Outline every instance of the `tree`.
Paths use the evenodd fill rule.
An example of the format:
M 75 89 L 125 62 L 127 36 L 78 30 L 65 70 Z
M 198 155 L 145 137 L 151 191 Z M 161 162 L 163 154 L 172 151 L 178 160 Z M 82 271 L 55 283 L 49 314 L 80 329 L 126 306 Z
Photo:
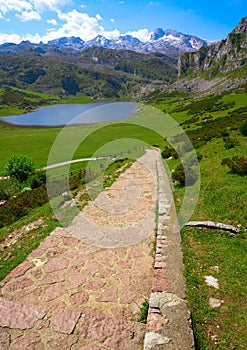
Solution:
M 14 155 L 9 158 L 5 167 L 5 172 L 7 176 L 13 177 L 17 179 L 18 181 L 23 182 L 27 180 L 29 176 L 33 173 L 34 169 L 34 166 L 32 160 L 27 157 L 23 155 Z

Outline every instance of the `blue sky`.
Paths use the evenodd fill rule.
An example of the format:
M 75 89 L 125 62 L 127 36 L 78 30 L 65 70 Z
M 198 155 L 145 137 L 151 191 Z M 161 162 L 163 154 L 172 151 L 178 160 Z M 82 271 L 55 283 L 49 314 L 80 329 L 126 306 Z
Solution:
M 185 1 L 159 0 L 155 1 L 137 0 L 97 0 L 93 1 L 85 0 L 0 0 L 0 43 L 9 42 L 19 42 L 23 40 L 29 40 L 33 42 L 43 42 L 63 36 L 78 36 L 85 40 L 89 40 L 100 34 L 108 38 L 116 38 L 120 35 L 130 34 L 144 41 L 148 40 L 152 31 L 157 28 L 170 29 L 175 29 L 184 33 L 196 35 L 202 39 L 215 40 L 225 38 L 230 31 L 237 25 L 241 18 L 247 16 L 247 0 L 229 0 Z

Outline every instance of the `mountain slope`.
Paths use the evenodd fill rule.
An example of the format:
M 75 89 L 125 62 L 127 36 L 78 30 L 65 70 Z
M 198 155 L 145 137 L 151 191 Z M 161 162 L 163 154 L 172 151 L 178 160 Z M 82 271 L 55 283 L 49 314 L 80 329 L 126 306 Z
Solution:
M 247 17 L 243 17 L 235 29 L 228 35 L 226 39 L 209 46 L 203 46 L 196 52 L 188 52 L 181 55 L 178 64 L 178 73 L 180 80 L 173 85 L 171 89 L 184 89 L 194 93 L 207 94 L 212 93 L 221 93 L 241 88 L 245 89 L 247 85 Z
M 187 53 L 181 56 L 179 62 L 179 75 L 182 76 L 188 74 L 188 69 L 191 73 L 191 67 L 194 74 L 200 73 L 202 70 L 208 72 L 208 76 L 212 77 L 220 73 L 226 73 L 231 72 L 245 65 L 247 61 L 247 16 L 240 21 L 240 22 L 236 28 L 228 35 L 227 39 L 220 41 L 213 45 L 207 47 L 203 46 L 200 50 L 194 53 Z
M 97 47 L 84 50 L 81 53 L 72 49 L 61 49 L 56 46 L 45 46 L 33 45 L 29 43 L 23 43 L 10 48 L 5 46 L 6 52 L 0 55 L 0 87 L 12 86 L 47 93 L 62 94 L 75 94 L 79 92 L 87 96 L 112 98 L 116 97 L 133 96 L 137 97 L 146 92 L 169 83 L 175 80 L 177 76 L 176 60 L 170 58 L 162 54 L 158 54 L 152 53 L 145 55 L 131 51 L 121 51 L 108 49 Z
M 165 49 L 174 51 L 178 53 L 189 52 L 195 51 L 199 49 L 204 46 L 208 46 L 209 42 L 201 39 L 195 36 L 184 34 L 175 30 L 168 30 L 164 31 L 163 29 L 159 28 L 154 31 L 151 37 L 149 42 L 146 43 L 144 47 L 146 52 L 155 51 L 161 51 Z

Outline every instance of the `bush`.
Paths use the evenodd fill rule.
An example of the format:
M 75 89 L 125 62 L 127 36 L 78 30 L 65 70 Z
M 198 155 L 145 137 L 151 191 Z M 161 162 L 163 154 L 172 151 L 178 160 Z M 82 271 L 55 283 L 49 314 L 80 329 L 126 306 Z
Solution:
M 247 136 L 247 121 L 246 121 L 240 126 L 239 130 L 240 128 L 240 132 L 241 132 L 243 136 Z
M 161 153 L 162 158 L 166 159 L 172 157 L 175 159 L 179 158 L 178 157 L 177 152 L 171 147 L 166 146 L 164 150 Z
M 13 177 L 17 179 L 17 180 L 24 183 L 33 172 L 34 170 L 34 166 L 31 160 L 27 157 L 23 155 L 14 155 L 9 158 L 9 159 L 5 167 L 5 172 L 7 176 Z
M 34 208 L 41 206 L 48 202 L 47 193 L 45 183 L 38 188 L 34 190 L 20 193 L 14 197 L 10 198 L 5 204 L 0 207 L 0 222 L 4 225 L 9 225 L 26 215 Z
M 199 152 L 197 155 L 195 154 L 190 155 L 186 160 L 185 163 L 187 167 L 189 166 L 193 166 L 198 164 L 198 163 L 202 158 L 203 157 Z
M 197 176 L 195 172 L 191 167 L 187 166 L 185 166 L 185 169 L 181 163 L 175 170 L 172 174 L 172 177 L 173 181 L 178 182 L 176 183 L 180 186 L 191 186 L 196 182 L 197 178 Z M 186 177 L 185 175 L 186 173 Z
M 185 142 L 181 147 L 180 151 L 182 154 L 190 152 L 193 150 L 193 145 L 187 142 Z
M 235 139 L 230 137 L 231 136 L 227 136 L 223 137 L 223 138 L 225 150 L 226 148 L 227 150 L 230 149 L 235 148 L 235 146 L 239 146 L 239 144 L 238 140 Z
M 1 180 L 0 183 L 0 200 L 6 200 L 15 195 L 21 191 L 21 186 L 20 182 L 17 179 L 13 178 L 9 178 L 11 179 Z
M 44 183 L 46 182 L 46 175 L 45 171 L 37 171 L 37 172 L 33 174 L 29 177 L 28 182 L 32 190 L 38 187 Z
M 247 175 L 247 158 L 239 156 L 234 156 L 231 158 L 226 158 L 222 160 L 221 164 L 224 166 L 226 165 L 227 166 L 230 168 L 230 172 L 233 174 L 237 174 L 243 176 Z

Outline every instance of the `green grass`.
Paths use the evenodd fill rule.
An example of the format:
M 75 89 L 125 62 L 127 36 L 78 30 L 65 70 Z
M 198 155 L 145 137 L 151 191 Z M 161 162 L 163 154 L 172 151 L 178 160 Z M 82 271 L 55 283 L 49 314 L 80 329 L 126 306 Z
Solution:
M 105 188 L 110 187 L 113 183 L 119 176 L 122 173 L 126 170 L 133 164 L 134 160 L 127 158 L 123 158 L 125 159 L 121 159 L 117 160 L 109 165 L 105 171 L 104 174 L 104 178 L 103 187 Z
M 48 156 L 53 143 L 59 133 L 60 129 L 54 128 L 47 129 L 31 128 L 16 128 L 0 127 L 0 137 L 1 141 L 0 148 L 0 173 L 3 173 L 3 169 L 9 157 L 14 154 L 22 154 L 32 158 L 36 168 L 42 167 L 46 165 Z
M 95 102 L 95 99 L 94 99 L 90 97 L 78 94 L 75 96 L 71 95 L 60 98 L 59 103 L 73 104 L 82 103 L 86 103 Z
M 6 105 L 0 105 L 0 116 L 6 116 L 17 115 L 25 113 L 25 110 L 20 108 Z M 0 120 L 0 125 L 3 124 Z
M 21 236 L 13 245 L 4 247 L 0 252 L 0 281 L 15 267 L 23 261 L 24 261 L 28 254 L 37 247 L 42 240 L 51 233 L 53 229 L 58 226 L 58 221 L 52 219 L 53 213 L 50 207 L 49 202 L 43 206 L 35 209 L 28 215 L 22 219 L 11 225 L 7 227 L 0 229 L 0 238 L 1 244 L 5 238 L 11 236 L 13 231 L 19 229 L 40 218 L 43 218 L 43 222 L 42 225 L 39 225 L 39 228 L 33 231 L 24 231 Z
M 140 316 L 138 320 L 138 322 L 146 324 L 147 323 L 148 311 L 149 307 L 149 303 L 146 299 L 142 304 L 142 306 L 140 310 Z
M 75 104 L 95 102 L 96 100 L 90 97 L 81 94 L 60 97 L 55 95 L 46 94 L 29 90 L 20 89 L 12 87 L 7 89 L 1 88 L 0 91 L 0 116 L 4 116 L 17 115 L 25 113 L 28 111 L 35 109 L 41 106 L 49 105 L 58 103 L 61 104 Z
M 61 148 L 58 150 L 56 162 L 57 163 L 71 159 L 68 150 L 67 143 L 69 139 L 73 140 L 75 136 L 84 140 L 78 147 L 73 155 L 73 159 L 92 157 L 97 150 L 99 155 L 106 155 L 124 152 L 130 148 L 135 148 L 144 144 L 151 145 L 156 144 L 162 147 L 164 142 L 161 136 L 148 128 L 133 124 L 121 122 L 116 123 L 102 123 L 99 130 L 94 131 L 95 127 L 94 125 L 67 128 L 65 132 L 65 142 L 61 143 Z M 4 167 L 9 157 L 14 154 L 22 154 L 32 158 L 36 168 L 46 167 L 49 154 L 56 139 L 62 129 L 60 128 L 18 128 L 0 127 L 0 137 L 1 141 L 0 148 L 0 174 L 3 174 Z M 132 119 L 132 121 L 143 122 L 151 118 L 148 114 L 147 116 Z M 90 136 L 84 137 L 88 132 Z M 123 142 L 117 141 L 123 138 Z M 107 146 L 103 147 L 106 143 Z
M 188 288 L 188 296 L 193 319 L 194 333 L 195 331 L 197 349 L 246 349 L 246 325 L 247 305 L 246 301 L 247 291 L 247 250 L 246 235 L 233 236 L 219 231 L 191 229 L 183 229 L 183 239 L 185 270 Z M 206 285 L 204 277 L 208 275 L 212 275 L 219 280 L 220 289 L 218 290 Z M 208 303 L 209 297 L 224 300 L 224 304 L 219 308 L 215 309 L 210 308 Z M 212 340 L 213 335 L 217 335 L 217 342 Z M 211 269 L 215 266 L 218 266 L 218 272 Z
M 241 234 L 235 236 L 216 230 L 204 230 L 185 227 L 181 230 L 182 235 L 186 282 L 187 280 L 188 299 L 191 312 L 197 350 L 214 350 L 245 349 L 247 341 L 246 326 L 247 320 L 247 222 L 246 205 L 247 201 L 246 182 L 246 176 L 240 176 L 230 173 L 228 168 L 221 165 L 222 159 L 236 155 L 246 156 L 247 146 L 247 137 L 242 136 L 239 130 L 239 120 L 241 113 L 236 110 L 241 107 L 246 107 L 247 94 L 242 93 L 223 96 L 222 100 L 227 103 L 234 101 L 236 106 L 228 109 L 212 112 L 214 122 L 215 138 L 206 138 L 205 142 L 197 144 L 197 151 L 203 156 L 200 162 L 201 186 L 199 200 L 191 219 L 196 220 L 214 221 L 241 227 Z M 230 136 L 238 141 L 239 145 L 231 149 L 225 149 L 222 131 L 227 131 Z M 219 280 L 220 290 L 215 289 L 206 285 L 205 280 L 206 275 L 212 275 Z M 174 194 L 178 211 L 184 195 L 184 188 L 174 187 Z M 209 300 L 210 296 L 224 301 L 224 305 L 215 309 L 209 307 Z M 179 121 L 191 118 L 186 110 L 171 115 Z M 193 125 L 199 136 L 208 135 L 207 128 L 201 128 L 199 134 L 198 127 Z M 179 161 L 174 159 L 167 161 L 170 169 L 174 169 Z M 226 129 L 224 117 L 228 115 L 232 118 L 227 120 L 228 125 Z M 195 133 L 188 134 L 193 142 Z M 218 272 L 211 268 L 218 265 Z M 186 106 L 186 100 L 181 103 Z M 243 115 L 243 120 L 247 118 Z

